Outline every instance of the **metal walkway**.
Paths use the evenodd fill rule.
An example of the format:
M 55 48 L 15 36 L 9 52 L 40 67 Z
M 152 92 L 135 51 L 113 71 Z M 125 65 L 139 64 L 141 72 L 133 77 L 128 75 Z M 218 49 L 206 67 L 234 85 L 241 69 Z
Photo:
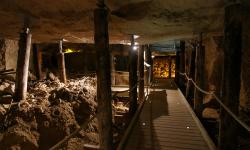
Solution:
M 171 84 L 170 89 L 165 89 L 169 87 L 169 83 L 165 83 L 165 86 L 162 80 L 151 89 L 148 99 L 145 103 L 137 120 L 129 136 L 124 148 L 126 150 L 210 150 L 215 148 L 211 140 L 208 136 L 205 130 L 197 118 L 179 89 L 175 89 Z

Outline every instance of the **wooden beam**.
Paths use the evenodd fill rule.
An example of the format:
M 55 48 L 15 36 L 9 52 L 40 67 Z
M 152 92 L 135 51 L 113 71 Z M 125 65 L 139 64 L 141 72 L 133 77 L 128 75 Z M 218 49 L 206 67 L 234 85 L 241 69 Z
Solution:
M 98 122 L 100 145 L 100 149 L 105 150 L 112 150 L 113 148 L 112 122 L 112 108 L 111 104 L 112 100 L 111 95 L 111 71 L 109 43 L 108 22 L 108 12 L 107 8 L 103 5 L 98 5 L 99 7 L 94 10 L 94 20 L 95 32 L 94 36 L 96 52 L 97 58 L 96 56 L 97 68 L 97 91 L 98 113 Z
M 34 61 L 36 73 L 37 79 L 42 80 L 42 53 L 40 49 L 39 49 L 37 44 L 35 43 L 34 42 L 33 47 Z
M 177 51 L 176 52 L 176 64 L 175 79 L 175 83 L 180 87 L 179 83 L 181 82 L 179 81 L 181 76 L 180 75 L 180 50 L 179 50 Z
M 148 73 L 147 71 L 148 75 L 148 79 L 147 84 L 149 85 L 152 80 L 153 75 L 153 71 L 152 66 L 153 68 L 152 59 L 152 53 L 151 53 L 149 45 L 146 45 L 145 48 L 145 54 L 146 58 L 145 56 L 145 62 L 151 66 L 147 69 Z
M 130 115 L 132 115 L 136 112 L 137 108 L 137 50 L 134 50 L 135 43 L 134 39 L 134 35 L 132 35 L 131 38 L 131 48 L 129 54 L 129 87 L 130 91 L 129 94 L 130 102 L 129 111 Z
M 180 41 L 180 55 L 179 53 L 180 57 L 179 66 L 179 70 L 181 73 L 185 73 L 185 41 Z M 181 93 L 185 93 L 185 77 L 183 76 L 179 76 L 179 85 L 178 83 L 180 90 L 183 92 Z
M 204 89 L 204 77 L 205 57 L 205 49 L 202 45 L 202 33 L 200 33 L 199 38 L 199 44 L 197 49 L 196 50 L 195 68 L 195 81 L 198 86 L 203 89 Z M 195 87 L 194 94 L 194 109 L 197 110 L 200 108 L 203 103 L 203 93 L 202 93 L 196 88 Z M 198 116 L 202 114 L 197 114 Z
M 139 102 L 142 102 L 144 97 L 144 51 L 145 47 L 143 44 L 139 50 L 138 62 L 139 74 Z
M 63 41 L 61 40 L 59 41 L 59 45 L 58 60 L 58 65 L 60 77 L 60 81 L 66 84 L 67 83 L 66 72 L 65 65 L 65 61 L 62 45 Z
M 195 64 L 196 48 L 196 44 L 193 44 L 191 55 L 191 57 L 189 61 L 188 76 L 194 80 L 195 78 Z M 194 90 L 195 86 L 194 88 L 193 82 L 192 84 L 191 81 L 187 81 L 186 94 L 186 98 L 189 102 L 190 105 L 193 106 Z
M 241 65 L 242 43 L 242 24 L 241 11 L 242 9 L 241 4 L 232 4 L 225 7 L 224 34 L 224 67 L 223 90 L 223 103 L 233 112 L 237 115 L 238 114 L 239 106 L 240 79 L 241 69 Z M 233 150 L 237 149 L 237 124 L 235 120 L 223 109 L 221 109 L 220 119 L 221 117 L 220 125 L 220 129 L 219 146 L 220 150 Z
M 168 57 L 169 61 L 168 63 L 169 67 L 168 69 L 169 71 L 169 79 L 171 79 L 171 74 L 172 70 L 171 66 L 172 64 L 172 60 L 171 56 Z
M 17 65 L 16 76 L 15 91 L 15 95 L 14 100 L 18 102 L 21 100 L 26 100 L 27 86 L 28 79 L 29 63 L 30 54 L 31 44 L 31 38 L 32 36 L 29 29 L 27 28 L 21 33 L 20 34 L 19 45 L 18 56 Z

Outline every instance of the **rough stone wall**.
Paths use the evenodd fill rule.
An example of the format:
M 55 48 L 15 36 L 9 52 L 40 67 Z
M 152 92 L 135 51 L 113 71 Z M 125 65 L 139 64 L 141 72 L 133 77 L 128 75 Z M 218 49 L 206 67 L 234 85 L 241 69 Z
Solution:
M 214 91 L 219 96 L 221 90 L 222 84 L 223 66 L 223 50 L 221 46 L 222 38 L 214 36 L 215 37 L 209 37 L 204 40 L 205 50 L 205 89 L 209 91 Z
M 4 70 L 5 68 L 5 50 L 6 52 L 5 45 L 5 41 L 2 39 L 0 39 L 0 70 Z
M 4 40 L 5 42 L 4 41 L 5 45 L 5 57 L 6 63 L 5 65 L 6 69 L 16 69 L 17 62 L 18 50 L 18 41 L 6 39 Z
M 18 41 L 6 39 L 0 39 L 0 70 L 7 69 L 16 69 L 17 58 L 18 50 Z

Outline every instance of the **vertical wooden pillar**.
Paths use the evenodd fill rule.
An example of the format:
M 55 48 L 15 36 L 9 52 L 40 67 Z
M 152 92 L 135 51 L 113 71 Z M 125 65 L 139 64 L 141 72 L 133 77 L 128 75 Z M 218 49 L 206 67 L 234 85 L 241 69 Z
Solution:
M 149 77 L 150 81 L 151 82 L 152 82 L 154 77 L 153 74 L 153 63 L 152 52 L 150 47 L 152 46 L 148 45 L 147 47 L 149 54 L 149 63 L 151 66 L 149 71 L 150 79 Z
M 19 47 L 17 65 L 16 75 L 15 92 L 15 97 L 14 99 L 15 101 L 26 100 L 27 87 L 28 75 L 29 63 L 31 44 L 31 38 L 32 36 L 28 28 L 21 33 L 20 32 Z
M 180 57 L 179 66 L 179 70 L 181 73 L 185 73 L 185 41 L 180 41 L 180 55 L 179 53 Z M 185 93 L 185 77 L 183 76 L 179 76 L 179 85 L 178 83 L 180 90 L 183 92 L 181 93 Z
M 195 81 L 198 86 L 203 89 L 204 89 L 204 73 L 205 53 L 205 49 L 202 45 L 202 33 L 200 33 L 199 38 L 199 43 L 198 47 L 196 51 L 195 68 Z M 203 103 L 203 93 L 202 93 L 196 88 L 195 87 L 194 96 L 194 109 L 197 110 L 200 108 Z M 198 113 L 197 115 L 199 115 Z
M 138 51 L 133 49 L 135 41 L 134 40 L 134 35 L 132 35 L 131 38 L 131 48 L 129 54 L 129 87 L 130 91 L 129 94 L 130 100 L 130 104 L 129 111 L 132 116 L 135 112 L 137 108 L 137 87 L 135 87 L 137 84 L 137 54 L 136 54 L 137 52 Z
M 190 62 L 189 65 L 190 63 L 188 70 L 189 70 L 188 72 L 188 76 L 194 80 L 195 78 L 195 64 L 196 48 L 196 44 L 193 44 L 193 46 L 191 54 Z M 192 107 L 193 105 L 194 91 L 194 87 L 193 83 L 190 82 L 192 81 L 188 81 L 187 83 L 186 92 L 186 97 L 189 102 Z
M 180 88 L 179 82 L 181 81 L 179 81 L 181 76 L 180 75 L 179 71 L 180 73 L 180 50 L 177 50 L 176 53 L 176 63 L 175 78 L 175 82 Z
M 139 102 L 142 102 L 144 97 L 144 51 L 145 47 L 143 44 L 139 50 L 138 60 L 139 76 Z
M 144 48 L 145 54 L 145 62 L 150 65 L 151 66 L 149 66 L 145 69 L 147 69 L 147 82 L 146 82 L 148 86 L 150 83 L 150 76 L 151 70 L 149 69 L 153 66 L 150 64 L 150 58 L 151 60 L 150 56 L 151 58 L 149 46 L 147 45 L 144 46 L 145 50 Z
M 109 43 L 108 22 L 108 11 L 104 4 L 100 5 L 99 6 L 99 7 L 94 10 L 94 18 L 95 32 L 94 36 L 97 59 L 97 70 L 96 68 L 97 76 L 97 91 L 98 113 L 98 123 L 99 133 L 100 145 L 100 149 L 105 150 L 112 150 L 113 148 L 112 122 L 112 111 L 111 100 L 112 102 L 111 93 L 111 71 Z
M 169 79 L 171 79 L 172 67 L 171 69 L 172 61 L 171 56 L 169 56 L 169 69 L 168 67 L 169 73 Z
M 60 40 L 59 42 L 59 46 L 58 61 L 58 65 L 60 77 L 60 81 L 64 83 L 65 83 L 67 82 L 66 75 L 65 62 L 63 50 L 62 46 L 62 42 L 64 41 Z
M 35 65 L 36 73 L 37 78 L 40 80 L 42 79 L 42 54 L 41 50 L 38 49 L 38 45 L 34 43 L 33 46 L 34 61 Z
M 233 112 L 237 115 L 238 114 L 239 104 L 240 80 L 241 69 L 242 37 L 242 31 L 241 4 L 232 4 L 225 7 L 224 34 L 224 67 L 223 90 L 223 103 Z M 237 149 L 237 123 L 222 107 L 220 116 L 221 120 L 220 125 L 220 131 L 219 146 L 220 150 L 233 150 Z

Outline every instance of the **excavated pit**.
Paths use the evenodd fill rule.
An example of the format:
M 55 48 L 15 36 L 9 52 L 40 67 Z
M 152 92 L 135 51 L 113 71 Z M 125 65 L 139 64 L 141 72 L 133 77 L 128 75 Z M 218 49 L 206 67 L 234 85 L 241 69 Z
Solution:
M 80 125 L 89 120 L 90 117 L 95 116 L 97 106 L 96 97 L 96 77 L 85 77 L 74 79 L 70 79 L 67 84 L 61 83 L 55 75 L 53 80 L 49 77 L 49 79 L 42 81 L 30 81 L 28 84 L 27 100 L 16 103 L 12 101 L 11 104 L 0 104 L 0 141 L 1 149 L 12 150 L 16 149 L 31 150 L 39 149 L 40 150 L 46 150 L 50 148 L 67 136 L 80 127 Z M 82 130 L 75 136 L 67 141 L 65 144 L 61 145 L 61 149 L 68 150 L 84 149 L 86 144 L 94 145 L 98 145 L 99 141 L 97 123 L 97 119 L 92 120 L 86 128 Z M 117 144 L 121 138 L 129 121 L 127 114 L 128 108 L 123 106 L 123 102 L 119 102 L 119 98 L 116 97 L 116 103 L 112 103 L 113 109 L 114 144 Z M 10 102 L 14 92 L 14 81 L 2 80 L 0 87 L 1 87 L 0 91 L 1 97 L 9 96 Z

